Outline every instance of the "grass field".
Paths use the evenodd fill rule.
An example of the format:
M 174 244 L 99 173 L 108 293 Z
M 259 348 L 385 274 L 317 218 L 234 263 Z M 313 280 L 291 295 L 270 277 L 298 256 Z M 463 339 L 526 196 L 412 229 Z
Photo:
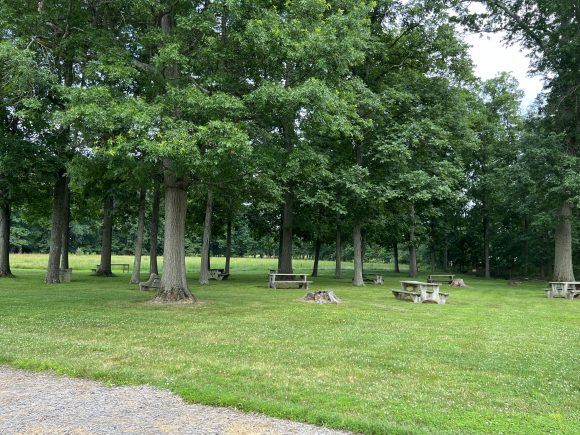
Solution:
M 266 287 L 268 269 L 275 266 L 275 260 L 235 259 L 230 280 L 199 287 L 195 271 L 190 276 L 190 288 L 202 302 L 194 305 L 168 306 L 149 304 L 152 294 L 140 292 L 128 283 L 129 275 L 119 273 L 115 278 L 98 278 L 89 274 L 99 257 L 72 256 L 73 283 L 49 286 L 42 284 L 46 256 L 14 256 L 12 263 L 17 279 L 0 279 L 0 363 L 36 370 L 52 369 L 61 374 L 91 378 L 117 384 L 149 384 L 172 390 L 191 402 L 221 405 L 367 433 L 558 433 L 578 433 L 580 425 L 580 301 L 545 299 L 540 282 L 508 287 L 505 281 L 467 278 L 470 289 L 451 289 L 447 305 L 416 305 L 395 300 L 388 289 L 397 288 L 402 275 L 386 274 L 384 286 L 350 287 L 350 275 L 337 282 L 329 269 L 314 281 L 314 289 L 333 289 L 344 301 L 339 305 L 320 305 L 297 302 L 304 290 L 271 290 Z M 297 268 L 308 270 L 309 262 L 297 262 Z M 114 262 L 131 263 L 130 258 L 115 257 Z M 191 270 L 200 263 L 193 258 Z M 222 258 L 211 263 L 218 267 Z

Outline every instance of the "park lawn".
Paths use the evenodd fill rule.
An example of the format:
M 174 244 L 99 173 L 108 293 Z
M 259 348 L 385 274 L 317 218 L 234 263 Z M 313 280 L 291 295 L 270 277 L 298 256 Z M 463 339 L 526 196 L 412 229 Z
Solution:
M 467 278 L 470 289 L 450 289 L 448 305 L 418 305 L 395 300 L 388 289 L 397 288 L 402 275 L 386 274 L 384 286 L 351 287 L 349 276 L 337 282 L 327 270 L 314 282 L 313 289 L 333 289 L 344 301 L 339 305 L 321 305 L 296 302 L 304 290 L 268 290 L 266 272 L 276 261 L 236 259 L 230 280 L 199 287 L 196 274 L 190 275 L 190 285 L 201 304 L 165 306 L 147 303 L 153 297 L 128 284 L 128 273 L 102 279 L 91 275 L 77 256 L 70 258 L 73 269 L 78 262 L 71 284 L 43 285 L 43 270 L 14 269 L 17 279 L 0 279 L 0 363 L 36 370 L 52 369 L 62 374 L 101 380 L 113 384 L 148 384 L 172 390 L 191 402 L 221 405 L 367 433 L 577 433 L 580 422 L 580 301 L 544 298 L 542 282 L 509 287 L 505 281 Z

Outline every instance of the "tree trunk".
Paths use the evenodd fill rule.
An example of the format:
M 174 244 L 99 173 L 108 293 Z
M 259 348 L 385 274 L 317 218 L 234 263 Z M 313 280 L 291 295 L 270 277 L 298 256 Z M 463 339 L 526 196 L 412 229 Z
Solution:
M 337 224 L 336 229 L 336 237 L 335 260 L 335 278 L 340 279 L 342 275 L 342 270 L 341 266 L 342 258 L 341 232 L 339 224 Z
M 418 273 L 417 264 L 417 260 L 415 240 L 415 220 L 414 206 L 411 207 L 411 224 L 409 234 L 409 277 L 417 277 Z
M 443 255 L 443 272 L 448 273 L 449 269 L 448 250 L 448 244 L 447 237 L 446 235 L 445 241 Z
M 208 190 L 206 206 L 205 216 L 203 237 L 201 255 L 200 275 L 199 282 L 201 285 L 205 285 L 209 283 L 210 255 L 211 229 L 212 223 L 213 203 L 214 205 L 213 193 L 210 187 Z
M 558 215 L 555 236 L 555 251 L 554 268 L 553 281 L 558 282 L 571 282 L 575 281 L 572 258 L 572 222 L 573 218 L 571 205 L 565 201 L 561 206 Z
M 165 224 L 164 247 L 164 258 L 163 273 L 160 288 L 157 293 L 155 300 L 159 302 L 169 302 L 196 301 L 187 285 L 185 262 L 185 228 L 187 205 L 187 181 L 169 174 L 165 174 Z
M 294 198 L 292 189 L 288 188 L 284 194 L 284 207 L 283 214 L 282 237 L 282 242 L 280 256 L 280 273 L 293 273 L 292 260 L 293 217 L 293 202 Z
M 523 224 L 524 229 L 523 258 L 524 259 L 523 270 L 524 276 L 528 277 L 529 273 L 529 239 L 528 241 L 529 233 L 529 222 L 527 216 L 525 216 Z
M 54 188 L 53 198 L 52 221 L 50 247 L 47 272 L 45 278 L 45 283 L 49 284 L 56 283 L 60 283 L 60 266 L 62 247 L 63 233 L 65 204 L 66 188 L 66 179 L 63 172 L 58 173 Z
M 393 245 L 394 268 L 394 270 L 395 273 L 400 273 L 399 258 L 398 244 L 396 241 Z
M 355 223 L 353 230 L 353 237 L 354 259 L 354 269 L 353 286 L 364 286 L 363 276 L 362 247 L 362 225 L 359 223 Z
M 318 275 L 319 259 L 321 246 L 321 242 L 318 238 L 315 242 L 314 262 L 313 266 L 312 277 L 317 277 Z
M 435 273 L 436 271 L 436 256 L 435 247 L 434 244 L 431 248 L 430 256 L 431 268 L 431 273 Z
M 487 216 L 484 216 L 483 221 L 483 228 L 484 250 L 484 254 L 485 274 L 485 278 L 491 278 L 490 267 L 490 262 L 489 227 L 489 220 Z
M 232 240 L 232 219 L 230 218 L 227 223 L 226 240 L 225 263 L 224 273 L 229 275 L 230 271 L 231 252 Z
M 103 218 L 101 248 L 100 265 L 95 273 L 99 276 L 104 276 L 109 277 L 113 276 L 111 267 L 112 247 L 113 214 L 113 196 L 110 194 L 106 194 L 103 204 L 103 208 L 104 214 Z
M 0 277 L 13 277 L 10 266 L 10 231 L 11 209 L 10 204 L 5 203 L 0 206 Z
M 159 274 L 158 267 L 158 258 L 157 260 L 158 244 L 159 221 L 160 213 L 160 186 L 156 181 L 153 194 L 152 207 L 151 225 L 150 236 L 150 273 Z
M 66 176 L 65 203 L 65 209 L 63 213 L 64 220 L 63 224 L 62 241 L 61 264 L 62 269 L 69 269 L 69 251 L 70 229 L 70 195 L 69 180 Z
M 141 265 L 141 261 L 143 245 L 144 231 L 145 219 L 146 197 L 146 191 L 143 187 L 140 191 L 137 230 L 134 253 L 134 259 L 133 272 L 129 283 L 135 284 L 139 284 L 140 280 Z

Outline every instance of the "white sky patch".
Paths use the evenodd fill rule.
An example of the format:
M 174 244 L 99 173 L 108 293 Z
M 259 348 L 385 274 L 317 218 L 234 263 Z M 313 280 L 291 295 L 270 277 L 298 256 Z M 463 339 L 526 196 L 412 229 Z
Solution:
M 470 54 L 475 66 L 475 74 L 485 80 L 495 77 L 501 72 L 509 72 L 518 80 L 520 89 L 525 93 L 522 102 L 522 110 L 525 111 L 533 102 L 537 96 L 542 90 L 544 82 L 539 76 L 529 76 L 530 62 L 526 54 L 529 52 L 518 44 L 507 46 L 502 40 L 504 34 L 500 33 L 472 34 L 464 33 L 464 40 L 471 45 Z M 471 12 L 478 13 L 483 13 L 487 9 L 481 4 L 474 3 L 469 6 Z
M 505 46 L 503 42 L 501 34 L 465 34 L 464 38 L 467 43 L 471 45 L 470 54 L 474 62 L 476 75 L 485 80 L 495 77 L 499 73 L 503 71 L 509 72 L 517 79 L 520 84 L 520 88 L 524 91 L 525 95 L 522 102 L 522 109 L 525 110 L 534 100 L 541 91 L 543 86 L 543 80 L 538 76 L 530 77 L 528 73 L 530 66 L 530 62 L 526 55 L 525 50 L 518 46 Z

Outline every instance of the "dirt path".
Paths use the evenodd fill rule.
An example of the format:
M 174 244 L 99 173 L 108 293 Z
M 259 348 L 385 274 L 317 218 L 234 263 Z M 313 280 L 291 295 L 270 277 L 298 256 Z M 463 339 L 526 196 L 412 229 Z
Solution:
M 342 434 L 346 433 L 299 423 L 253 414 L 244 413 L 233 409 L 188 404 L 172 393 L 147 386 L 135 387 L 108 387 L 97 382 L 42 373 L 36 373 L 0 366 L 0 434 L 211 434 Z

